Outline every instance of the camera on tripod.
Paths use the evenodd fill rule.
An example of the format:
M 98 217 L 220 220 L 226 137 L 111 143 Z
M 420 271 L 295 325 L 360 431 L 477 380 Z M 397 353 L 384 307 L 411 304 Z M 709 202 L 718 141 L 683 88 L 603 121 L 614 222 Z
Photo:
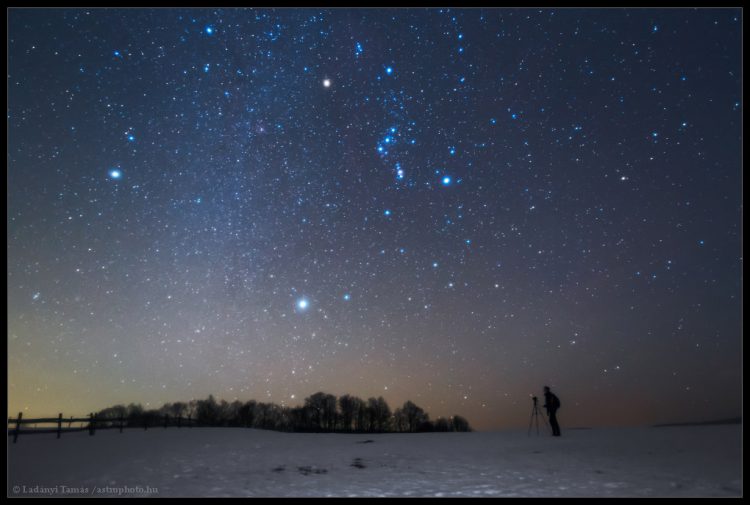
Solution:
M 536 427 L 537 435 L 539 435 L 539 424 L 538 421 L 540 416 L 546 426 L 547 422 L 543 415 L 539 413 L 538 403 L 538 399 L 536 395 L 531 395 L 531 397 L 533 404 L 529 426 L 528 434 L 526 435 L 530 436 L 534 422 L 536 422 Z

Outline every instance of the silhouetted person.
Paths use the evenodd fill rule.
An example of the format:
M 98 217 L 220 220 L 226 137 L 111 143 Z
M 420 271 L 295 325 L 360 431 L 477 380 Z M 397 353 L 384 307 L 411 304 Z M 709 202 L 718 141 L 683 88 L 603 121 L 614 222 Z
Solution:
M 544 407 L 547 411 L 551 428 L 553 432 L 553 436 L 560 436 L 560 428 L 556 418 L 556 413 L 560 406 L 560 402 L 557 396 L 551 392 L 549 387 L 545 386 L 544 391 L 545 403 Z

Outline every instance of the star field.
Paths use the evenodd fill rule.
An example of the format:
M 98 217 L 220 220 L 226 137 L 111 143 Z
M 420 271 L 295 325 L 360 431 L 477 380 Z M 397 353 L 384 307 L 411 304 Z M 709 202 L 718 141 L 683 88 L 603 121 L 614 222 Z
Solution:
M 477 430 L 526 425 L 531 407 L 529 396 L 548 384 L 562 398 L 562 426 L 691 421 L 736 416 L 741 406 L 741 9 L 14 9 L 8 17 L 8 366 L 10 411 L 32 415 L 82 414 L 120 402 L 149 405 L 208 396 L 296 405 L 315 391 L 383 397 L 394 407 L 410 399 L 435 416 L 464 415 Z

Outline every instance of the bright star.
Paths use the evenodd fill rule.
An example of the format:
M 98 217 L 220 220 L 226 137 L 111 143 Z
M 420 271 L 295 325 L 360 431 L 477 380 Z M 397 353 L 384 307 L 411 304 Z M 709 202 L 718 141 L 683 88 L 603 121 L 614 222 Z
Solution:
M 444 176 L 441 181 L 444 186 L 447 186 L 451 184 L 452 182 L 452 180 L 450 176 Z
M 122 176 L 122 171 L 119 169 L 111 169 L 109 173 L 110 178 L 115 179 L 120 179 Z
M 297 301 L 297 305 L 298 309 L 305 311 L 309 306 L 309 302 L 306 298 L 302 298 Z
M 329 79 L 324 79 L 322 84 L 325 88 L 329 88 L 331 85 L 331 80 Z

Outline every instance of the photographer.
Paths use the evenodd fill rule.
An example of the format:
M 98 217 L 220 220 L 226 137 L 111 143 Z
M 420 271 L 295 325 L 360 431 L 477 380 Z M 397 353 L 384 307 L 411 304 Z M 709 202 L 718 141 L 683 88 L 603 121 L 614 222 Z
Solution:
M 547 411 L 551 428 L 552 428 L 553 436 L 560 436 L 560 428 L 556 418 L 556 413 L 560 406 L 560 402 L 557 396 L 551 392 L 549 387 L 545 386 L 544 391 L 545 403 L 544 407 Z

